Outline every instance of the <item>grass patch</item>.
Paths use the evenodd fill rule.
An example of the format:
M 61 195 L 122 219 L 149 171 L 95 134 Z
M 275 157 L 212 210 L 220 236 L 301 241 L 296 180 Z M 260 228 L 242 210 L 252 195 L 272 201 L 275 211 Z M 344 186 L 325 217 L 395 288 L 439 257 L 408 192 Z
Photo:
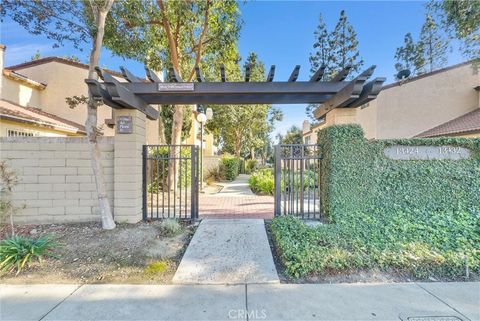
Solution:
M 144 269 L 145 274 L 149 275 L 156 274 L 160 274 L 165 272 L 168 270 L 169 264 L 167 261 L 157 261 L 152 263 L 151 263 Z
M 477 274 L 480 269 L 480 221 L 477 215 L 454 212 L 433 213 L 428 216 L 419 216 L 415 213 L 398 212 L 394 215 L 385 216 L 377 212 L 368 214 L 356 213 L 345 215 L 333 224 L 327 224 L 309 228 L 300 220 L 291 216 L 284 216 L 273 219 L 271 227 L 274 241 L 287 275 L 294 278 L 317 275 L 321 276 L 341 272 L 347 272 L 354 269 L 368 269 L 393 270 L 422 279 L 432 276 L 439 278 L 457 279 L 465 276 L 467 270 Z

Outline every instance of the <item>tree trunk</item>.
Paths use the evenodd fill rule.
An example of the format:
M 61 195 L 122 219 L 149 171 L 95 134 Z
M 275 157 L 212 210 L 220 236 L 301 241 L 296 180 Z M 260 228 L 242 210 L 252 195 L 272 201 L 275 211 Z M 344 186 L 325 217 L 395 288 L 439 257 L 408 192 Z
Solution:
M 165 127 L 163 119 L 161 115 L 162 110 L 163 106 L 162 105 L 158 105 L 159 116 L 158 119 L 158 138 L 159 144 L 163 144 L 161 145 L 168 143 L 166 142 L 165 133 Z
M 174 105 L 175 110 L 173 116 L 171 138 L 171 149 L 169 165 L 168 172 L 168 183 L 171 190 L 175 189 L 178 182 L 177 178 L 179 171 L 179 163 L 175 158 L 181 151 L 180 145 L 181 145 L 182 132 L 184 113 L 185 109 L 183 105 Z
M 89 142 L 89 148 L 91 156 L 92 169 L 95 179 L 99 209 L 101 215 L 102 229 L 114 229 L 116 225 L 113 219 L 112 211 L 110 205 L 107 195 L 106 188 L 105 179 L 101 162 L 101 155 L 98 143 L 98 137 L 100 134 L 97 128 L 97 108 L 96 103 L 89 93 L 89 100 L 87 105 L 88 111 L 87 119 L 85 124 L 87 135 Z M 97 30 L 92 49 L 90 54 L 88 79 L 98 79 L 94 69 L 94 67 L 99 65 L 100 54 L 103 40 L 106 17 L 113 1 L 111 0 L 105 6 L 106 10 L 99 9 L 95 18 Z

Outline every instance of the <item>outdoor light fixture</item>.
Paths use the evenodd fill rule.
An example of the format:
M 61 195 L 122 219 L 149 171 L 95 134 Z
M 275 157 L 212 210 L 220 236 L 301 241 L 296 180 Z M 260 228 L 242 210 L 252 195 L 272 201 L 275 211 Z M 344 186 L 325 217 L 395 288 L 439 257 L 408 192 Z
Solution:
M 206 110 L 206 114 L 207 120 L 211 120 L 213 117 L 213 112 L 212 108 L 207 108 Z
M 202 125 L 206 122 L 208 118 L 206 114 L 202 113 L 199 113 L 196 118 L 198 122 L 202 124 Z

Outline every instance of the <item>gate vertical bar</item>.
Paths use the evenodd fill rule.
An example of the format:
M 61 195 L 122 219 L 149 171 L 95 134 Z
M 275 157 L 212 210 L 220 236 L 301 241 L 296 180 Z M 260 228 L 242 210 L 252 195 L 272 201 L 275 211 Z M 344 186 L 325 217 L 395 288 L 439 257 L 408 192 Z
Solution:
M 142 202 L 143 200 L 142 216 L 143 220 L 147 220 L 147 173 L 146 175 L 147 169 L 147 145 L 143 145 L 142 150 L 142 155 L 143 159 L 142 160 L 142 179 L 143 177 L 142 184 L 143 193 L 142 198 L 143 196 Z
M 274 188 L 275 192 L 274 205 L 274 215 L 276 216 L 280 216 L 281 214 L 281 193 L 282 195 L 281 186 L 281 146 L 277 144 L 274 148 L 274 156 L 275 160 L 274 173 L 275 173 L 274 180 Z
M 198 199 L 198 177 L 197 179 L 198 174 L 198 170 L 197 165 L 198 161 L 197 156 L 197 147 L 193 145 L 191 147 L 191 160 L 190 164 L 191 178 L 191 213 L 190 215 L 192 220 L 194 220 L 198 218 L 198 203 L 197 205 Z

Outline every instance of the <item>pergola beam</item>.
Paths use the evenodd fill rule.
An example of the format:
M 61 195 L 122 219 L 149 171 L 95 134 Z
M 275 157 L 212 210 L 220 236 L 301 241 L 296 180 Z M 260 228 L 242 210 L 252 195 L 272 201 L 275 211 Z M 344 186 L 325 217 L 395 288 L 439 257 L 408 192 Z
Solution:
M 296 65 L 291 74 L 288 80 L 288 82 L 295 82 L 297 79 L 299 75 L 300 65 Z
M 144 101 L 140 98 L 124 87 L 124 85 L 116 80 L 115 78 L 108 74 L 105 73 L 103 74 L 106 88 L 111 97 L 113 101 L 119 105 L 123 106 L 130 109 L 137 109 L 142 112 L 150 119 L 154 120 L 158 119 L 159 114 L 157 110 L 150 106 Z
M 310 79 L 310 82 L 317 82 L 321 80 L 324 74 L 326 67 L 325 65 L 322 65 L 315 73 Z
M 221 81 L 223 82 L 226 82 L 225 67 L 222 63 L 220 66 Z
M 129 82 L 144 82 L 141 80 L 130 72 L 129 70 L 122 66 L 120 66 L 120 69 L 125 80 L 126 80 Z
M 351 65 L 347 65 L 345 68 L 340 71 L 333 77 L 331 81 L 334 82 L 339 82 L 345 80 L 348 75 L 350 70 L 352 67 Z
M 249 65 L 248 64 L 245 68 L 245 82 L 249 82 L 251 73 L 251 66 Z
M 348 83 L 348 85 L 341 90 L 335 95 L 319 107 L 314 111 L 314 116 L 318 119 L 323 116 L 331 110 L 338 107 L 343 107 L 351 103 L 360 96 L 363 86 L 367 79 L 366 77 L 357 77 L 357 78 Z
M 266 79 L 267 82 L 272 82 L 274 78 L 275 72 L 275 65 L 272 65 L 270 68 L 269 72 Z
M 202 74 L 199 66 L 198 65 L 194 68 L 195 70 L 196 78 L 198 82 L 205 82 L 205 80 Z
M 147 67 L 145 65 L 145 70 L 147 78 L 152 82 L 155 83 L 161 83 L 162 81 L 156 74 L 156 73 Z
M 120 82 L 111 75 L 103 72 L 99 67 L 95 68 L 104 83 L 93 80 L 85 80 L 94 99 L 102 101 L 113 108 L 132 108 L 140 110 L 151 119 L 158 119 L 158 111 L 149 104 L 220 104 L 224 105 L 247 104 L 321 104 L 314 113 L 315 117 L 320 118 L 334 108 L 358 107 L 375 98 L 381 90 L 385 78 L 377 78 L 366 84 L 367 79 L 373 74 L 375 66 L 371 66 L 353 80 L 345 81 L 352 66 L 348 66 L 341 70 L 331 81 L 321 81 L 326 68 L 323 64 L 308 81 L 297 81 L 299 75 L 300 65 L 296 65 L 287 81 L 273 82 L 276 65 L 272 65 L 265 81 L 250 81 L 252 69 L 250 65 L 245 66 L 245 81 L 235 82 L 227 82 L 224 65 L 220 65 L 221 82 L 206 82 L 198 65 L 194 68 L 197 82 L 184 83 L 174 68 L 170 68 L 168 76 L 169 83 L 163 83 L 150 69 L 145 68 L 149 83 L 135 76 L 125 68 L 121 67 L 122 73 L 127 82 Z

